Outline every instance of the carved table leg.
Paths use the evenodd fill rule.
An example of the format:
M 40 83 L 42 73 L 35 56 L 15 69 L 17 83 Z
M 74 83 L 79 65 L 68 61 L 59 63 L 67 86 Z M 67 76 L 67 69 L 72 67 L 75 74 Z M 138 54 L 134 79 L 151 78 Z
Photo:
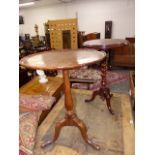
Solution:
M 107 65 L 108 70 L 111 70 L 112 68 L 111 58 L 112 56 L 112 49 L 106 48 L 101 49 L 97 50 L 102 52 L 103 51 L 107 52 L 106 53 L 106 59 L 104 63 L 108 64 Z
M 43 148 L 55 142 L 59 136 L 61 129 L 61 128 L 67 124 L 67 119 L 64 118 L 64 119 L 56 123 L 55 130 L 55 134 L 52 140 L 47 141 L 40 146 Z
M 101 93 L 99 94 L 102 100 L 106 99 L 106 103 L 109 111 L 113 116 L 114 112 L 112 110 L 110 101 L 112 96 L 114 95 L 109 93 L 111 92 L 110 91 L 109 88 L 105 87 L 104 90 L 102 87 L 100 90 Z
M 111 60 L 112 56 L 112 49 L 106 49 L 106 52 L 108 56 L 107 63 L 106 61 L 108 70 L 111 70 L 112 68 L 112 64 Z
M 99 91 L 93 91 L 93 93 L 90 99 L 86 99 L 85 102 L 90 102 L 94 100 L 97 95 L 99 95 Z
M 101 82 L 100 89 L 93 92 L 92 97 L 90 99 L 86 99 L 85 102 L 90 102 L 94 100 L 97 95 L 99 95 L 102 99 L 102 100 L 106 99 L 106 102 L 108 109 L 111 114 L 115 114 L 114 113 L 112 110 L 110 101 L 112 96 L 114 96 L 110 93 L 110 89 L 106 86 L 106 75 L 107 69 L 106 60 L 103 61 L 105 62 L 101 64 L 101 74 L 102 78 Z
M 64 82 L 64 86 L 65 100 L 65 107 L 67 111 L 66 114 L 65 118 L 60 121 L 57 122 L 55 128 L 55 134 L 52 140 L 50 140 L 41 145 L 42 148 L 43 146 L 43 148 L 50 144 L 51 144 L 56 141 L 59 136 L 60 132 L 62 127 L 67 126 L 74 126 L 78 127 L 80 131 L 82 136 L 86 143 L 87 143 L 91 146 L 97 150 L 101 149 L 100 148 L 100 147 L 89 139 L 87 134 L 87 130 L 85 125 L 83 121 L 79 119 L 73 111 L 73 100 L 71 94 L 70 83 L 68 75 L 68 71 L 66 70 L 63 71 Z

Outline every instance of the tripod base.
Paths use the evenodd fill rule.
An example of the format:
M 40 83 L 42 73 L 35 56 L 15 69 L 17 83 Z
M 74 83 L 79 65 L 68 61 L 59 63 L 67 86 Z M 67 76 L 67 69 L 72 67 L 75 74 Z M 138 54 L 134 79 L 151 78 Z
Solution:
M 87 129 L 83 121 L 78 118 L 75 114 L 76 113 L 70 112 L 72 113 L 67 113 L 64 119 L 63 119 L 56 123 L 55 129 L 55 133 L 53 139 L 48 141 L 47 141 L 40 146 L 43 148 L 55 142 L 59 136 L 60 134 L 61 128 L 65 126 L 74 126 L 78 127 L 80 131 L 82 136 L 86 143 L 87 143 L 92 147 L 97 150 L 100 150 L 100 146 L 96 144 L 88 138 L 87 131 Z

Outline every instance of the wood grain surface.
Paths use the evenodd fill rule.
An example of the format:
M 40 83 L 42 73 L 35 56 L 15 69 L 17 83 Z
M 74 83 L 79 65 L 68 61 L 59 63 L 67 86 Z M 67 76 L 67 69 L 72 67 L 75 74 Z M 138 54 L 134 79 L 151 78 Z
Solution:
M 58 51 L 41 52 L 39 53 L 30 55 L 25 57 L 20 60 L 20 65 L 21 65 L 28 68 L 35 69 L 50 70 L 67 69 L 71 69 L 79 67 L 85 65 L 94 63 L 100 61 L 106 57 L 106 53 L 105 52 L 101 52 L 94 50 L 88 49 L 86 50 L 63 50 L 58 52 Z

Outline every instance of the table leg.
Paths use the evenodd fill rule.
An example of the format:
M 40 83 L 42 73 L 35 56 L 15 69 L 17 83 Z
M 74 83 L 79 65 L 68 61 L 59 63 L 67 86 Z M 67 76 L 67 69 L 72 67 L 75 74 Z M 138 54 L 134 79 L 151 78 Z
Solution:
M 101 64 L 101 73 L 102 79 L 101 83 L 100 88 L 99 90 L 94 91 L 90 99 L 86 99 L 85 102 L 90 102 L 94 100 L 97 95 L 98 95 L 100 96 L 102 100 L 106 99 L 106 103 L 109 111 L 111 114 L 115 114 L 114 113 L 112 110 L 110 101 L 112 96 L 114 95 L 110 93 L 110 89 L 106 86 L 106 76 L 107 68 L 106 61 L 105 59 L 104 63 Z
M 99 49 L 97 50 L 102 52 L 102 51 L 106 52 L 106 58 L 105 62 L 107 65 L 108 70 L 111 70 L 112 68 L 111 57 L 112 59 L 112 50 L 110 49 L 105 49 L 107 48 L 103 49 Z
M 65 118 L 56 123 L 55 130 L 55 134 L 52 140 L 48 141 L 43 144 L 42 143 L 42 147 L 45 147 L 50 144 L 56 141 L 59 136 L 60 132 L 62 127 L 67 126 L 74 126 L 78 127 L 80 131 L 82 136 L 86 143 L 87 143 L 91 146 L 97 150 L 101 149 L 100 148 L 99 145 L 96 144 L 89 139 L 87 133 L 87 129 L 83 121 L 79 119 L 76 115 L 73 110 L 73 101 L 71 93 L 70 82 L 68 74 L 68 71 L 66 70 L 63 71 L 64 82 L 64 86 L 65 100 L 65 107 L 67 111 L 65 117 Z
M 108 66 L 107 65 L 108 69 L 108 70 L 112 70 L 112 52 L 113 54 L 112 49 L 107 49 L 106 52 L 108 56 L 107 64 Z

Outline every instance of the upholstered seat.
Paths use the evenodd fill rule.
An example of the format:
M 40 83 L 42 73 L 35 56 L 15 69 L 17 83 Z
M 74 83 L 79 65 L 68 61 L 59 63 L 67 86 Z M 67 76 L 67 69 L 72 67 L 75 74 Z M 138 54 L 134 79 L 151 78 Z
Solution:
M 51 96 L 40 96 L 42 95 L 37 96 L 33 96 L 24 94 L 20 94 L 19 99 L 20 112 L 19 115 L 19 154 L 22 155 L 31 155 L 33 154 L 33 150 L 35 145 L 35 141 L 37 129 L 39 118 L 42 110 L 50 109 L 50 108 L 55 101 L 55 98 Z
M 88 68 L 89 69 L 84 68 L 86 69 L 80 68 L 82 69 L 71 70 L 70 73 L 70 79 L 72 88 L 79 89 L 86 89 L 95 90 L 100 88 L 100 83 L 102 79 L 101 75 L 101 71 L 100 70 Z M 128 78 L 128 74 L 121 73 L 118 71 L 107 71 L 106 76 L 106 82 L 107 86 L 109 86 L 113 84 L 115 84 L 121 81 L 129 79 Z
M 73 88 L 84 89 L 89 89 L 94 90 L 99 89 L 101 80 L 102 80 L 101 73 L 99 70 L 95 69 L 87 68 L 88 69 L 84 68 L 80 68 L 82 69 L 70 70 L 70 72 L 69 72 L 71 84 Z
M 106 60 L 103 60 L 105 61 L 101 64 L 100 65 L 99 69 L 94 69 L 87 67 L 89 68 L 82 68 L 74 70 L 71 70 L 69 74 L 70 78 L 70 81 L 73 88 L 84 89 L 83 85 L 87 85 L 87 88 L 85 89 L 89 89 L 94 90 L 92 95 L 90 99 L 87 99 L 84 101 L 89 102 L 90 102 L 94 100 L 97 95 L 99 95 L 103 100 L 106 99 L 106 103 L 109 111 L 111 114 L 114 114 L 111 108 L 110 100 L 112 96 L 111 92 L 110 94 L 110 90 L 107 86 L 107 73 L 106 75 L 107 69 Z M 77 83 L 79 84 L 78 87 L 74 87 L 73 83 L 74 84 L 75 84 Z
M 36 111 L 49 109 L 55 100 L 55 98 L 51 96 L 35 95 L 20 94 L 19 98 L 20 104 L 20 109 L 26 109 L 32 111 Z
M 36 133 L 38 124 L 38 120 L 39 114 L 38 112 L 26 112 L 24 113 L 20 113 L 19 120 L 19 125 L 20 123 L 19 130 L 19 151 L 20 155 L 29 155 L 33 154 L 33 150 L 35 143 Z
M 92 68 L 88 69 L 82 68 L 80 69 L 74 70 L 70 70 L 69 74 L 70 76 L 70 78 L 75 79 L 79 79 L 92 80 L 96 81 L 101 80 L 101 72 L 99 70 L 95 69 L 90 69 Z

